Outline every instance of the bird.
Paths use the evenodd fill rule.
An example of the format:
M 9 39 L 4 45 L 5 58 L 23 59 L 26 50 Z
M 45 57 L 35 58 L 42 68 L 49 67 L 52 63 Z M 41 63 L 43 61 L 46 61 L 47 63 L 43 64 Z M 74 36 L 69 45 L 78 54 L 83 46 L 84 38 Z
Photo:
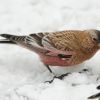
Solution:
M 0 34 L 0 37 L 2 37 L 5 39 L 1 39 L 0 42 L 0 43 L 15 44 L 28 49 L 38 54 L 40 58 L 43 63 L 48 69 L 51 72 L 49 73 L 53 73 L 53 72 L 50 67 L 52 66 L 67 67 L 72 67 L 73 65 L 77 65 L 82 63 L 87 60 L 88 60 L 94 56 L 96 52 L 100 49 L 100 31 L 95 29 L 89 29 L 85 30 L 68 30 L 52 32 L 46 32 L 32 33 L 28 35 L 21 36 L 8 34 L 6 33 Z M 61 78 L 65 75 L 62 75 L 58 77 L 54 76 L 57 78 Z M 67 75 L 69 74 L 64 74 Z

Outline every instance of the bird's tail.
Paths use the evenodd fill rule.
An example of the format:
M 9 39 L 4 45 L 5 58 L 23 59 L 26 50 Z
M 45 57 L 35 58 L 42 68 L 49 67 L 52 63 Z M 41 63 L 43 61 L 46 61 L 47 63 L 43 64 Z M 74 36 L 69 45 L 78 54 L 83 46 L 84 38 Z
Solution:
M 22 46 L 33 51 L 38 52 L 44 52 L 45 51 L 43 47 L 39 45 L 34 37 L 30 35 L 31 36 L 19 36 L 7 34 L 0 34 L 0 36 L 5 38 L 6 39 L 0 40 L 0 43 L 15 44 L 17 44 Z
M 5 44 L 3 43 L 8 44 L 17 44 L 11 41 L 9 41 L 5 39 L 2 40 L 0 40 L 0 43 Z
M 26 37 L 28 36 L 19 36 L 7 34 L 0 34 L 0 36 L 6 38 L 2 40 L 0 40 L 0 43 L 7 43 L 16 44 L 24 42 Z
M 0 39 L 0 43 L 1 43 L 4 44 L 2 43 L 11 44 L 16 44 L 16 43 L 10 40 L 10 37 L 13 35 L 4 34 L 0 34 L 0 36 L 6 38 L 4 39 Z

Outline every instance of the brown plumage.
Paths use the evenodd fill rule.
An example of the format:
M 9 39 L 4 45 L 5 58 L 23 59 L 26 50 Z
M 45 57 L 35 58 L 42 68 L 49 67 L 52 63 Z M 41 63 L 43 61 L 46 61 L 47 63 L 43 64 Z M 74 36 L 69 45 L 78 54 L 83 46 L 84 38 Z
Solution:
M 97 44 L 93 39 L 89 33 L 89 31 L 61 31 L 63 32 L 58 32 L 52 33 L 47 36 L 46 36 L 55 48 L 62 51 L 67 51 L 65 52 L 71 51 L 75 53 L 71 58 L 71 60 L 70 61 L 72 65 L 81 63 L 86 60 L 92 57 L 96 52 L 99 48 Z
M 98 30 L 82 30 L 84 31 L 78 30 L 66 30 L 68 31 L 52 32 L 47 32 L 43 33 L 31 34 L 28 36 L 18 36 L 6 34 L 1 34 L 2 37 L 6 38 L 6 40 L 0 41 L 2 43 L 14 43 L 24 47 L 31 50 L 35 52 L 40 56 L 41 60 L 45 65 L 60 66 L 65 66 L 65 67 L 74 65 L 79 64 L 89 59 L 99 50 L 100 46 L 100 31 Z

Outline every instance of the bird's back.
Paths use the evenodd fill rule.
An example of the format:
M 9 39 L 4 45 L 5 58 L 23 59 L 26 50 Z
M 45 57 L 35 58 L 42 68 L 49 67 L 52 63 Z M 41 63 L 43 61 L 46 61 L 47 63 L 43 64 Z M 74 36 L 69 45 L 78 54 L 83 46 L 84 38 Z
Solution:
M 47 34 L 47 38 L 51 41 L 52 45 L 56 46 L 54 47 L 60 50 L 70 51 L 70 50 L 74 51 L 72 50 L 78 50 L 84 48 L 82 49 L 88 48 L 92 48 L 94 45 L 93 41 L 92 41 L 90 36 L 87 32 L 83 31 L 63 31 L 59 32 L 54 32 L 53 34 L 53 32 L 48 35 Z

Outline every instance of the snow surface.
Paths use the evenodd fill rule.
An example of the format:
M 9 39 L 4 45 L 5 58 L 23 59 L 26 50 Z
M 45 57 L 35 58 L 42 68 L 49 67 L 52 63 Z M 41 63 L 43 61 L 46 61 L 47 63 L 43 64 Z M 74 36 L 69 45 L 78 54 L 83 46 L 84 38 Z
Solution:
M 52 79 L 52 76 L 46 68 L 42 63 L 39 58 L 38 55 L 33 52 L 27 50 L 18 46 L 10 45 L 5 45 L 1 44 L 0 47 L 0 100 L 88 100 L 87 97 L 100 91 L 96 90 L 96 85 L 100 84 L 100 79 L 97 80 L 98 77 L 100 77 L 100 52 L 97 53 L 93 58 L 88 61 L 84 62 L 85 63 L 70 68 L 70 67 L 66 68 L 52 67 L 52 69 L 56 75 L 59 75 L 68 72 L 72 72 L 68 76 L 64 78 L 64 80 L 55 79 L 53 83 L 51 84 L 47 83 L 43 83 L 46 81 Z M 0 0 L 0 33 L 7 33 L 21 35 L 27 35 L 30 33 L 42 32 L 47 31 L 55 31 L 69 29 L 100 29 L 100 1 L 98 0 Z M 85 68 L 89 69 L 89 72 L 85 72 L 81 70 Z

